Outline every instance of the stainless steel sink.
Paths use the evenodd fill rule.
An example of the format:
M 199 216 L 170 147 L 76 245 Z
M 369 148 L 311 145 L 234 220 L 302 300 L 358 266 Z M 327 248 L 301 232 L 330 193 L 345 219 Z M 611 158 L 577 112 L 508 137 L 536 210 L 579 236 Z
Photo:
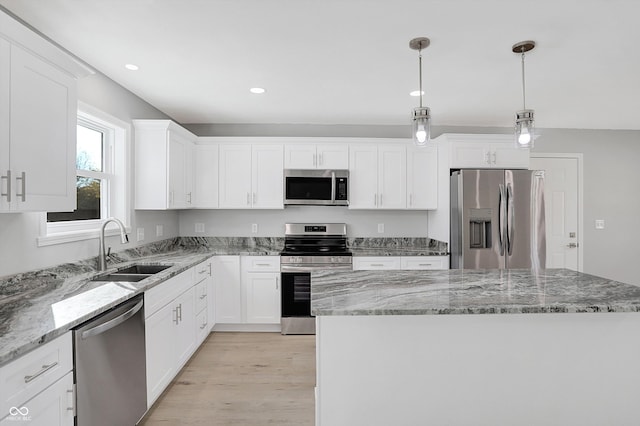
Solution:
M 92 281 L 130 282 L 137 282 L 171 267 L 173 265 L 160 265 L 138 264 L 134 264 L 130 266 L 111 273 L 99 275 L 93 278 Z

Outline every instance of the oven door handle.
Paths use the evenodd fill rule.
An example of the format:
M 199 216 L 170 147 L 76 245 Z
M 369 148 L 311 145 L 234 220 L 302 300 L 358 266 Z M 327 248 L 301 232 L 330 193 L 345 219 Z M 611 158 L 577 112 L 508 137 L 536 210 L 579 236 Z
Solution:
M 280 270 L 282 272 L 302 272 L 323 271 L 334 271 L 339 270 L 344 271 L 353 269 L 351 264 L 347 264 L 338 266 L 333 266 L 325 264 L 323 265 L 307 265 L 303 266 L 299 265 L 294 266 L 292 265 L 281 265 Z

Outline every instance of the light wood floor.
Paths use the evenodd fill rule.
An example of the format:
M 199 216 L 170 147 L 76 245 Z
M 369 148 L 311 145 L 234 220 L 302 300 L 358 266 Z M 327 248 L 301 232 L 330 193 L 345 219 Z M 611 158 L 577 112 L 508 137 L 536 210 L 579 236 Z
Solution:
M 211 334 L 156 403 L 140 424 L 145 426 L 162 425 L 241 425 L 245 426 L 262 425 L 314 425 L 315 347 L 315 336 L 283 336 L 278 333 L 220 333 Z

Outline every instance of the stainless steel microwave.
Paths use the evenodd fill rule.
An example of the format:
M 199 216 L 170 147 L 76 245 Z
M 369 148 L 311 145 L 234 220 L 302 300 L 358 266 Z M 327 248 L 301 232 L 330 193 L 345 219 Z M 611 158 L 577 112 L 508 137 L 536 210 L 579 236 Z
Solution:
M 348 186 L 349 170 L 314 170 L 284 169 L 284 205 L 327 205 L 344 206 L 348 205 Z

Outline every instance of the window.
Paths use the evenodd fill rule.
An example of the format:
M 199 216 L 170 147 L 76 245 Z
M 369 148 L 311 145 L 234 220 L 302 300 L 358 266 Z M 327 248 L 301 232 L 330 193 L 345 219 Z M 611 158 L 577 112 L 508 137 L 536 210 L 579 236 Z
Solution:
M 103 219 L 112 216 L 119 217 L 127 226 L 129 222 L 128 201 L 128 150 L 129 125 L 117 119 L 84 104 L 80 104 L 77 126 L 76 164 L 77 172 L 76 182 L 77 196 L 77 208 L 72 212 L 52 212 L 43 215 L 43 231 L 37 243 L 41 246 L 91 238 L 95 238 L 95 230 L 99 229 Z

